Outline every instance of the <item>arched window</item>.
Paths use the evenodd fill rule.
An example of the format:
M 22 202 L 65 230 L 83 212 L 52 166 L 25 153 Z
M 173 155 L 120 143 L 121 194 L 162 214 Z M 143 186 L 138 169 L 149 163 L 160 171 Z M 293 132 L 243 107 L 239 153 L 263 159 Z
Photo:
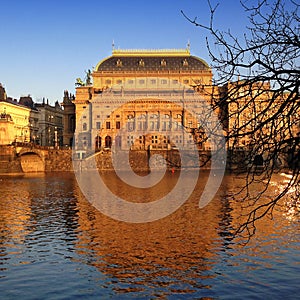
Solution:
M 106 136 L 105 139 L 105 147 L 107 148 L 111 148 L 112 140 L 110 136 Z

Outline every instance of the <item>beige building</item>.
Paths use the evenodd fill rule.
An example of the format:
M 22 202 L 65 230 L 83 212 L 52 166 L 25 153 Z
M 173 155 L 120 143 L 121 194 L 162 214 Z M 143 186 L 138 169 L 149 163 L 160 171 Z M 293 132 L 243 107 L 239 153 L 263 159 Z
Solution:
M 299 134 L 299 116 L 290 115 L 288 107 L 278 113 L 279 108 L 285 101 L 288 94 L 275 94 L 269 83 L 262 83 L 258 82 L 254 85 L 250 86 L 243 82 L 238 81 L 226 84 L 225 91 L 228 105 L 227 109 L 228 129 L 228 133 L 233 136 L 229 140 L 229 148 L 239 149 L 252 147 L 260 142 L 268 140 L 268 145 L 263 145 L 267 148 L 272 149 L 272 143 L 281 140 L 281 141 Z
M 76 88 L 76 97 L 74 103 L 76 107 L 76 129 L 77 134 L 76 145 L 78 149 L 93 150 L 99 150 L 105 148 L 109 148 L 113 145 L 122 149 L 164 149 L 197 147 L 204 150 L 210 149 L 212 146 L 204 131 L 207 122 L 209 106 L 213 92 L 212 81 L 212 71 L 206 62 L 199 58 L 191 55 L 189 49 L 173 50 L 113 50 L 112 56 L 104 59 L 98 63 L 92 73 L 87 73 L 86 82 Z
M 4 87 L 0 84 L 0 145 L 8 145 L 17 142 L 28 143 L 32 143 L 44 146 L 59 146 L 63 145 L 63 129 L 64 111 L 57 101 L 54 106 L 49 105 L 47 99 L 47 103 L 34 103 L 30 96 L 22 96 L 18 101 L 14 99 L 7 97 Z
M 14 142 L 30 142 L 30 136 L 31 128 L 30 124 L 31 118 L 31 109 L 25 106 L 21 105 L 17 102 L 13 101 L 5 100 L 0 102 L 0 145 L 6 145 L 11 144 Z

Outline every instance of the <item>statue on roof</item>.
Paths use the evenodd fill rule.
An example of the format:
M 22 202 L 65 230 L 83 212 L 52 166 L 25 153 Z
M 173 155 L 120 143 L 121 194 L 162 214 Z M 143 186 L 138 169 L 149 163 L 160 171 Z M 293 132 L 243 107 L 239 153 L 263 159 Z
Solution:
M 82 80 L 81 78 L 76 78 L 76 82 L 75 85 L 78 86 L 85 86 L 85 84 Z
M 92 84 L 91 79 L 91 70 L 89 69 L 85 72 L 86 74 L 86 81 L 85 85 L 87 86 Z
M 76 82 L 75 85 L 78 86 L 88 86 L 92 85 L 92 73 L 90 69 L 89 68 L 86 72 L 85 70 L 86 75 L 85 77 L 85 81 L 84 81 L 80 78 L 76 78 Z

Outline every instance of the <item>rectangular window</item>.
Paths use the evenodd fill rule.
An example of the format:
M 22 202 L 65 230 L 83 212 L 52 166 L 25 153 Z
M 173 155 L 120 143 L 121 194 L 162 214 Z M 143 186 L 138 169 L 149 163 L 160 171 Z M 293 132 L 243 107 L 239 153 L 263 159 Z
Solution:
M 101 129 L 101 123 L 100 122 L 96 122 L 96 129 L 99 129 L 97 130 Z
M 110 129 L 110 122 L 106 122 L 106 129 Z
M 130 146 L 134 144 L 133 136 L 127 136 L 127 145 Z
M 116 121 L 116 129 L 120 129 L 120 121 Z
M 153 144 L 157 144 L 158 142 L 158 136 L 151 136 L 151 143 Z

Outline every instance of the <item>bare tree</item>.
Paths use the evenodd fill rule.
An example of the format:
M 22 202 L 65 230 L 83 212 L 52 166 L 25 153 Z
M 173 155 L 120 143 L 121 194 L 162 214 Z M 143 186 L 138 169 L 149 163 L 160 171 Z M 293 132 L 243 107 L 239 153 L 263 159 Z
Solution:
M 182 13 L 191 23 L 208 32 L 207 46 L 212 62 L 212 67 L 216 77 L 214 84 L 220 88 L 220 96 L 215 99 L 214 103 L 215 107 L 222 108 L 229 155 L 229 162 L 231 168 L 243 164 L 246 172 L 245 184 L 241 189 L 236 198 L 251 206 L 246 218 L 239 228 L 239 232 L 245 231 L 250 235 L 255 232 L 255 221 L 267 215 L 271 215 L 274 208 L 280 205 L 280 201 L 288 198 L 291 203 L 299 209 L 299 172 L 300 150 L 299 144 L 300 136 L 300 99 L 299 95 L 300 77 L 300 41 L 299 4 L 292 0 L 258 0 L 256 1 L 242 1 L 241 4 L 248 16 L 249 24 L 242 39 L 234 35 L 229 31 L 223 31 L 215 27 L 215 15 L 216 9 L 220 9 L 217 4 L 214 8 L 209 0 L 210 16 L 210 23 L 206 25 L 188 16 L 183 11 Z M 272 176 L 283 168 L 288 168 L 290 172 L 290 178 L 284 189 L 272 197 L 268 192 Z

